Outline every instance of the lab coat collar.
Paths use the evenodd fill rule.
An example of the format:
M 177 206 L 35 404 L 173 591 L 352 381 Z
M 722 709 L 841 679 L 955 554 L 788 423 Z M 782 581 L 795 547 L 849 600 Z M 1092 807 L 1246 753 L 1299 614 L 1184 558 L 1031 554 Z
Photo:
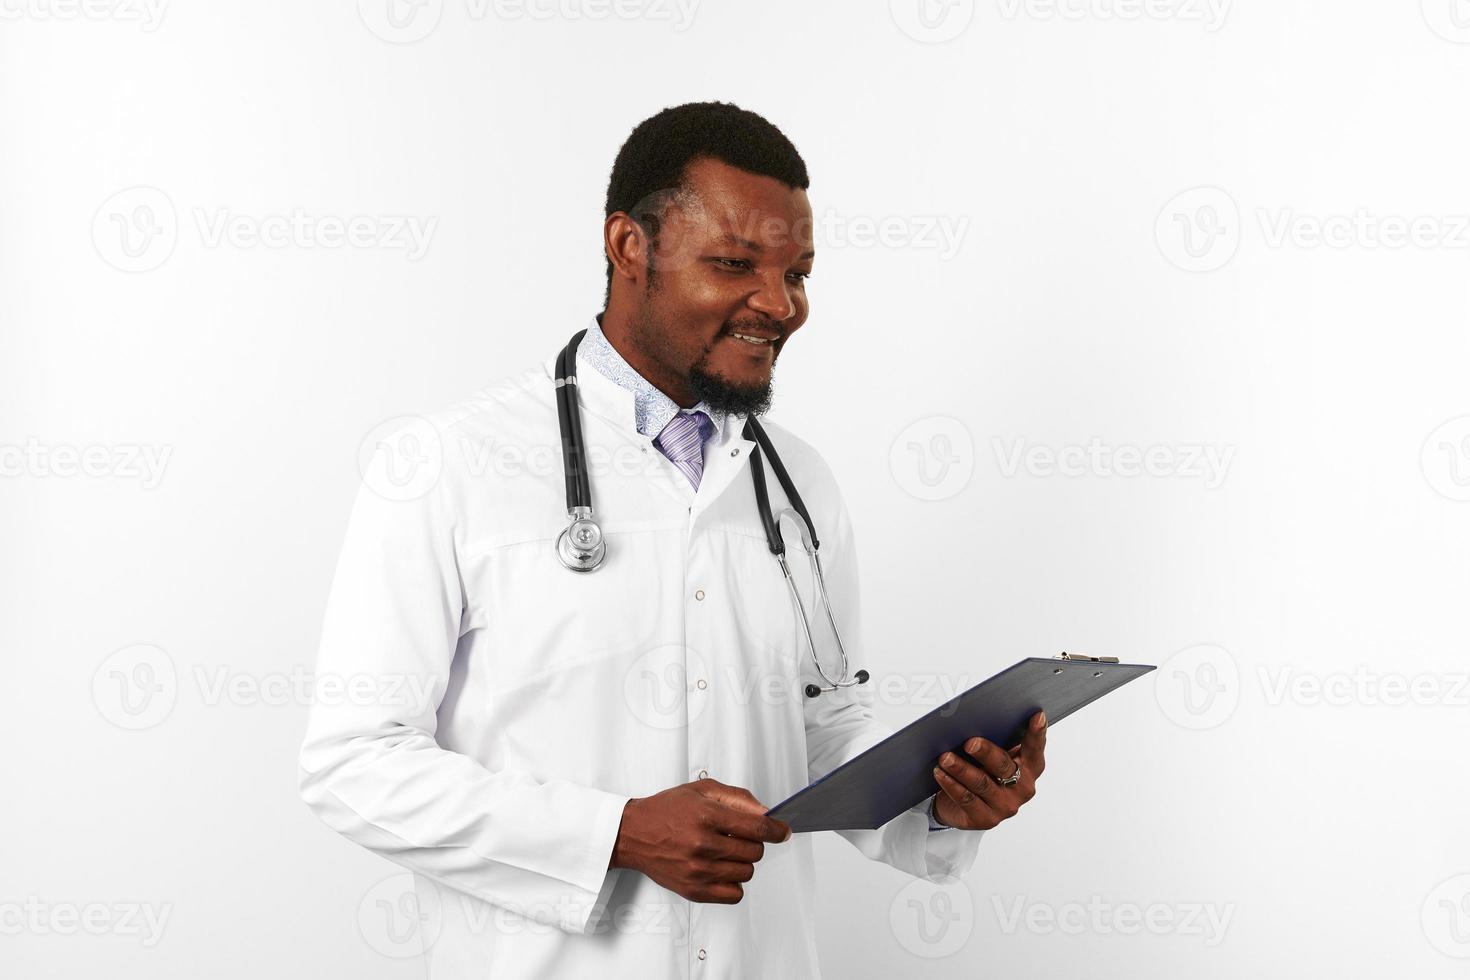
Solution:
M 580 352 L 573 370 L 580 409 L 584 416 L 590 414 L 600 416 L 618 430 L 637 440 L 645 439 L 636 427 L 635 395 L 605 376 L 582 358 Z M 544 363 L 547 375 L 554 383 L 556 376 L 556 363 L 560 353 L 560 348 Z
M 684 409 L 637 371 L 611 343 L 602 330 L 600 322 L 602 314 L 589 318 L 586 333 L 579 348 L 579 364 L 585 360 L 606 377 L 633 393 L 639 431 L 655 439 L 669 422 Z M 704 410 L 717 429 L 723 427 L 726 414 L 701 401 L 693 408 Z
M 724 423 L 704 446 L 704 467 L 699 487 L 691 507 L 691 513 L 697 513 L 713 502 L 746 466 L 754 441 L 743 437 L 746 415 L 726 414 Z M 598 371 L 579 356 L 575 371 L 580 409 L 584 416 L 595 415 L 606 421 L 623 436 L 634 442 L 652 444 L 652 439 L 639 432 L 636 425 L 635 395 Z M 544 362 L 547 378 L 555 380 L 558 351 Z

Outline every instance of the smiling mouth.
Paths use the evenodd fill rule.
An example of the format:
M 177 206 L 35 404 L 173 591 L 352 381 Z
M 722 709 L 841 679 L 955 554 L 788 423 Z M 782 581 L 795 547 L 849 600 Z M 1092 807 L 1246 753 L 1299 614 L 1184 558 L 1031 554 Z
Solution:
M 767 338 L 759 337 L 755 335 L 732 331 L 728 336 L 754 346 L 767 346 L 773 344 L 776 338 Z

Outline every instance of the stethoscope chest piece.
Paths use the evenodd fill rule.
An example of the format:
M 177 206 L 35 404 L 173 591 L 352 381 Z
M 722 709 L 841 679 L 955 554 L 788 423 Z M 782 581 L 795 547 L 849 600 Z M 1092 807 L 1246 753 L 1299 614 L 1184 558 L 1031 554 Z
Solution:
M 603 562 L 606 552 L 606 545 L 600 526 L 590 517 L 590 508 L 576 508 L 575 511 L 586 511 L 586 513 L 573 513 L 571 523 L 559 535 L 557 541 L 558 556 L 565 567 L 577 572 L 589 572 L 598 568 Z

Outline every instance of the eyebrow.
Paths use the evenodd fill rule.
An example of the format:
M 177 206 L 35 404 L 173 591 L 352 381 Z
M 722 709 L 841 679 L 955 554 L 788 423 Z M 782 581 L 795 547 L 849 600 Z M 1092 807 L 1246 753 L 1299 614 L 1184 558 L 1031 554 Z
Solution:
M 765 251 L 759 243 L 731 233 L 727 233 L 718 238 L 715 244 L 733 246 L 747 249 L 757 252 Z M 815 250 L 807 250 L 798 257 L 797 262 L 815 258 Z

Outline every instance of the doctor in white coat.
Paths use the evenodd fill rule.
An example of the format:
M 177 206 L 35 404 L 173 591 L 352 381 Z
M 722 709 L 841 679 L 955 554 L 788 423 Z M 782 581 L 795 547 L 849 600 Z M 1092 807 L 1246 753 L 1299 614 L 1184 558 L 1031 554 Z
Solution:
M 814 258 L 805 166 L 788 140 L 764 118 L 724 103 L 699 103 L 668 109 L 637 126 L 615 161 L 604 226 L 609 282 L 606 309 L 585 326 L 574 370 L 594 506 L 608 546 L 601 568 L 577 573 L 560 562 L 555 541 L 568 523 L 552 351 L 543 362 L 422 420 L 409 433 L 430 475 L 401 486 L 370 477 L 356 496 L 325 616 L 317 676 L 353 696 L 315 699 L 299 759 L 303 799 L 334 831 L 414 872 L 420 936 L 432 978 L 816 978 L 812 843 L 763 811 L 888 735 L 873 717 L 871 684 L 851 684 L 808 696 L 807 685 L 824 686 L 758 516 L 742 423 L 770 406 L 772 365 L 809 313 L 805 286 Z M 936 796 L 875 830 L 842 832 L 864 855 L 938 883 L 971 868 L 982 833 L 1018 812 L 1044 768 L 1045 719 L 1037 715 L 1020 745 L 1004 748 L 977 738 L 935 762 Z M 768 420 L 764 426 L 815 522 L 833 610 L 852 668 L 903 669 L 904 651 L 864 657 L 853 532 L 834 475 L 808 444 Z M 784 527 L 822 665 L 835 680 L 842 664 L 791 524 Z M 773 509 L 787 503 L 767 465 Z

